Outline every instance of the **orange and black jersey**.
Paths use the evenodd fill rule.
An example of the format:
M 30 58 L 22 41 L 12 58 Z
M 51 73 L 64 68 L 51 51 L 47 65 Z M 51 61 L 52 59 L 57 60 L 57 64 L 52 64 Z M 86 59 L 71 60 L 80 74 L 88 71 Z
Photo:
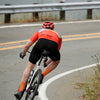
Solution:
M 33 35 L 30 39 L 33 43 L 37 41 L 38 39 L 42 38 L 54 41 L 55 42 L 58 44 L 58 50 L 60 50 L 62 42 L 62 38 L 60 34 L 52 30 L 48 29 L 40 29 L 40 30 L 33 34 Z

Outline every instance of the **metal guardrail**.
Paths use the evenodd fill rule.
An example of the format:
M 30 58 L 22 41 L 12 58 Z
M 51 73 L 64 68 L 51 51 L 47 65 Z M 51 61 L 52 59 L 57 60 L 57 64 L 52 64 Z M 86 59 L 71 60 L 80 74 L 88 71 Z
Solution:
M 60 11 L 60 20 L 65 20 L 65 11 L 76 10 L 87 10 L 87 19 L 92 19 L 92 10 L 95 9 L 100 9 L 100 2 L 78 2 L 74 3 L 57 3 L 53 4 L 55 3 L 51 4 L 38 4 L 22 5 L 4 5 L 6 6 L 0 5 L 0 14 L 5 14 L 4 19 L 4 23 L 10 23 L 11 18 L 11 14 L 22 13 L 33 13 L 33 17 L 37 19 L 39 18 L 38 12 L 43 12 L 56 11 Z
M 63 3 L 49 4 L 41 4 L 31 5 L 33 4 L 29 5 L 16 5 L 4 6 L 0 6 L 0 14 L 8 14 L 6 13 L 12 14 L 19 13 L 34 12 L 42 12 L 46 11 L 44 12 L 48 11 L 46 12 L 51 11 L 55 11 L 70 10 L 79 10 L 92 9 L 96 9 L 100 8 L 100 2 L 78 2 L 76 3 Z

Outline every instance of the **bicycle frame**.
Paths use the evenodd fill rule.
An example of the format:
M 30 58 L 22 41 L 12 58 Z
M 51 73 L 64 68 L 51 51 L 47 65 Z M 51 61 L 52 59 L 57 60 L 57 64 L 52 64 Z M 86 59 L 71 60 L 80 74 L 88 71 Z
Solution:
M 39 62 L 37 62 L 36 67 L 36 69 L 35 69 L 33 74 L 29 83 L 27 83 L 26 90 L 27 92 L 29 88 L 33 78 L 35 74 L 39 68 L 42 60 L 43 60 L 43 56 L 42 55 Z
M 49 54 L 49 52 L 45 50 L 44 50 L 40 59 L 36 64 L 36 69 L 35 69 L 33 74 L 29 83 L 28 82 L 25 90 L 28 91 L 29 88 L 32 82 L 32 80 L 35 74 L 39 68 L 42 60 L 44 59 L 42 58 L 46 59 L 44 61 L 44 65 L 45 63 L 48 59 L 47 58 Z M 29 50 L 28 53 L 30 53 Z M 45 65 L 44 67 L 46 67 Z

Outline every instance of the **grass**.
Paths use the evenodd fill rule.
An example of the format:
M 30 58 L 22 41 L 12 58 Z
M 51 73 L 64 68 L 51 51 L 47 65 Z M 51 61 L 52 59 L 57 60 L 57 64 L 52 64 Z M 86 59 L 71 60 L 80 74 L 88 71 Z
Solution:
M 82 99 L 80 100 L 100 100 L 100 68 L 99 59 L 95 54 L 94 58 L 95 57 L 97 64 L 97 65 L 94 69 L 95 74 L 93 78 L 92 77 L 91 82 L 88 82 L 84 83 L 83 87 L 82 87 L 85 92 L 83 95 Z
M 89 78 L 86 77 L 86 81 L 81 83 L 77 83 L 75 84 L 79 87 L 76 89 L 81 89 L 85 92 L 84 93 L 80 99 L 81 100 L 100 100 L 100 67 L 99 60 L 100 62 L 100 57 L 97 56 L 100 54 L 97 54 L 91 57 L 95 60 L 95 61 L 97 64 L 97 66 L 93 68 L 93 72 L 92 76 L 87 77 Z

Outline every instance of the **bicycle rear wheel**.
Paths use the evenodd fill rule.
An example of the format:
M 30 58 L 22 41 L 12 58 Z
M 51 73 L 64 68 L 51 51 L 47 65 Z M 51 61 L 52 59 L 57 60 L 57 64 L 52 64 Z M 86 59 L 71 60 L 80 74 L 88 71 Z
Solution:
M 40 83 L 41 77 L 41 73 L 42 73 L 41 69 L 38 69 L 33 78 L 29 88 L 26 93 L 26 95 L 25 100 L 34 100 L 35 97 L 38 90 L 38 88 Z

